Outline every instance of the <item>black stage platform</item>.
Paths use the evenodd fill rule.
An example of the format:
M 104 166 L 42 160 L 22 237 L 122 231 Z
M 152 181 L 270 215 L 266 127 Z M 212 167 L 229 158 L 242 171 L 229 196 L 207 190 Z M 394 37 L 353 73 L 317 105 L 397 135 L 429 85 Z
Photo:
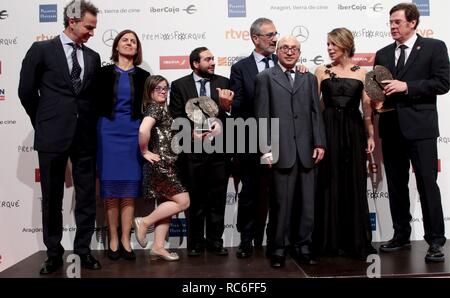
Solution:
M 314 266 L 298 265 L 292 258 L 288 257 L 284 269 L 274 269 L 270 267 L 269 261 L 265 256 L 264 249 L 257 249 L 252 257 L 247 259 L 237 259 L 235 255 L 237 248 L 229 248 L 229 256 L 217 256 L 207 252 L 199 257 L 188 257 L 185 249 L 176 250 L 180 255 L 179 262 L 153 261 L 149 259 L 149 250 L 136 250 L 137 259 L 133 261 L 122 260 L 114 261 L 109 260 L 103 251 L 93 251 L 92 253 L 101 263 L 103 268 L 97 271 L 87 270 L 81 270 L 81 278 L 211 278 L 248 278 L 252 279 L 295 278 L 326 278 L 330 277 L 341 278 L 366 278 L 367 269 L 371 264 L 366 262 L 342 257 L 325 257 L 319 258 L 319 264 Z M 424 259 L 428 246 L 425 241 L 414 241 L 410 250 L 390 253 L 382 253 L 378 254 L 380 262 L 380 277 L 450 277 L 450 244 L 445 245 L 446 261 L 442 263 L 425 263 Z M 39 275 L 39 269 L 45 258 L 45 251 L 40 251 L 0 273 L 0 278 L 61 278 L 66 277 L 67 264 L 60 270 L 50 275 Z M 380 243 L 375 243 L 373 247 L 378 248 Z M 72 252 L 66 252 L 66 257 Z M 369 270 L 372 274 L 375 270 Z

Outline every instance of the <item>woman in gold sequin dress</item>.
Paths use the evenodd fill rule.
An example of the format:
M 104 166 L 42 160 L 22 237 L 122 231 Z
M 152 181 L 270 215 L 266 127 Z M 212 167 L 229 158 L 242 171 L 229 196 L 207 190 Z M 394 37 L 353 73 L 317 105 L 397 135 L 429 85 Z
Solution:
M 172 135 L 171 125 L 172 119 L 166 109 L 166 103 L 169 86 L 168 82 L 163 76 L 155 75 L 148 78 L 145 83 L 143 102 L 144 117 L 139 130 L 139 142 L 141 153 L 145 160 L 143 167 L 143 191 L 145 199 L 155 199 L 158 204 L 157 208 L 145 217 L 136 217 L 133 222 L 137 239 L 142 248 L 147 246 L 146 232 L 148 227 L 153 224 L 155 225 L 154 240 L 150 255 L 154 259 L 162 259 L 168 261 L 175 261 L 180 258 L 176 253 L 167 251 L 164 246 L 172 216 L 187 209 L 189 205 L 189 196 L 187 191 L 180 182 L 175 164 L 177 156 L 171 149 Z

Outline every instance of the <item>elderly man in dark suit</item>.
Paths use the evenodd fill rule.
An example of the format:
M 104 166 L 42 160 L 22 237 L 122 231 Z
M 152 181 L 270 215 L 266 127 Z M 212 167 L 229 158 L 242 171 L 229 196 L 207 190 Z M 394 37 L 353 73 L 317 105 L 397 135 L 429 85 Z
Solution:
M 272 125 L 266 125 L 268 141 L 271 135 L 279 135 L 278 145 L 269 141 L 268 147 L 263 149 L 262 159 L 273 168 L 273 195 L 270 202 L 271 221 L 269 237 L 270 244 L 271 266 L 276 268 L 284 266 L 287 249 L 291 247 L 294 258 L 299 262 L 310 264 L 314 264 L 311 248 L 312 235 L 314 220 L 314 202 L 316 178 L 315 165 L 323 158 L 325 145 L 325 134 L 323 121 L 319 107 L 318 87 L 316 77 L 309 73 L 302 74 L 294 70 L 300 54 L 300 45 L 297 39 L 291 35 L 280 39 L 277 46 L 278 65 L 264 71 L 257 76 L 255 92 L 255 114 L 259 121 L 265 119 L 269 120 L 274 118 L 279 120 L 278 130 Z
M 58 36 L 51 40 L 33 43 L 23 61 L 20 74 L 19 95 L 22 104 L 30 118 L 35 131 L 35 140 L 34 147 L 38 152 L 41 179 L 42 197 L 43 238 L 47 249 L 47 259 L 40 270 L 41 274 L 52 273 L 62 266 L 64 249 L 60 242 L 62 238 L 62 204 L 65 173 L 68 157 L 71 160 L 76 199 L 75 216 L 77 227 L 74 243 L 74 252 L 80 256 L 82 268 L 101 269 L 100 263 L 90 254 L 90 241 L 94 231 L 96 210 L 95 195 L 95 168 L 96 118 L 94 107 L 94 92 L 92 80 L 101 65 L 98 53 L 83 45 L 94 33 L 96 26 L 98 9 L 87 1 L 73 1 L 64 8 L 64 20 L 65 30 Z M 79 3 L 81 7 L 74 7 Z
M 188 256 L 199 256 L 206 249 L 214 254 L 224 256 L 228 255 L 228 250 L 223 247 L 222 235 L 224 231 L 224 222 L 230 158 L 227 154 L 218 152 L 208 153 L 204 151 L 180 154 L 178 161 L 182 171 L 181 175 L 188 189 L 191 200 L 188 216 Z M 216 121 L 212 126 L 212 131 L 200 132 L 192 129 L 192 137 L 199 139 L 208 139 L 214 141 L 213 137 L 224 133 L 226 118 L 230 116 L 230 111 L 234 94 L 229 88 L 229 80 L 224 77 L 214 74 L 215 68 L 214 57 L 207 47 L 200 47 L 193 50 L 190 55 L 190 62 L 192 73 L 172 82 L 171 88 L 169 110 L 173 119 L 182 118 L 187 118 L 186 105 L 189 99 L 196 98 L 200 96 L 208 96 L 219 106 L 219 113 L 217 117 L 221 120 L 222 125 Z
M 394 231 L 394 238 L 380 246 L 380 250 L 386 252 L 401 250 L 410 247 L 411 220 L 409 191 L 408 186 L 410 161 L 414 169 L 422 210 L 425 234 L 424 238 L 430 246 L 425 258 L 426 261 L 437 262 L 444 261 L 443 245 L 446 242 L 440 192 L 437 182 L 437 138 L 439 134 L 436 104 L 437 95 L 448 93 L 450 85 L 449 80 L 450 72 L 447 48 L 443 41 L 435 39 L 423 38 L 415 33 L 420 17 L 417 7 L 410 3 L 402 3 L 393 7 L 390 12 L 390 22 L 391 34 L 395 42 L 378 51 L 375 58 L 375 65 L 382 65 L 388 68 L 394 76 L 394 80 L 386 80 L 384 90 L 387 97 L 383 108 L 392 110 L 379 115 L 379 133 L 382 140 L 382 148 L 389 193 L 389 200 Z

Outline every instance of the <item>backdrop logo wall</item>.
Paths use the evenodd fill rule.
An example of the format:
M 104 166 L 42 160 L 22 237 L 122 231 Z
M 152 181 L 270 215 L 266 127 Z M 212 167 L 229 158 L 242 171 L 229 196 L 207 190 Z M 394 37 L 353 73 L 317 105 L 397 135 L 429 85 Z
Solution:
M 102 36 L 102 40 L 104 44 L 110 47 L 112 46 L 114 39 L 118 34 L 117 30 L 113 29 L 109 29 L 105 31 Z
M 323 59 L 322 55 L 318 55 L 316 56 L 309 60 L 309 61 L 314 63 L 315 65 L 319 65 L 324 64 L 324 57 Z
M 291 35 L 296 37 L 299 42 L 302 43 L 306 42 L 308 40 L 309 36 L 309 31 L 307 27 L 300 25 L 296 26 L 291 30 Z
M 229 67 L 231 66 L 240 60 L 244 58 L 244 56 L 230 56 L 228 57 L 218 57 L 218 66 L 222 66 Z
M 151 14 L 152 13 L 156 13 L 173 14 L 177 14 L 181 12 L 185 12 L 187 14 L 193 14 L 197 12 L 196 6 L 192 4 L 190 5 L 189 5 L 185 8 L 181 8 L 173 6 L 171 7 L 167 6 L 163 7 L 155 7 L 153 6 L 149 8 Z
M 412 2 L 416 5 L 418 9 L 421 16 L 430 16 L 430 5 L 429 0 L 413 0 Z
M 6 90 L 4 88 L 0 88 L 0 100 L 2 100 L 2 101 L 6 99 Z
M 169 229 L 169 236 L 172 237 L 178 237 L 182 236 L 183 237 L 187 236 L 187 223 L 186 218 L 173 218 L 171 221 Z
M 8 14 L 7 10 L 0 10 L 0 20 L 4 20 L 4 19 L 8 18 L 9 15 Z
M 160 69 L 190 69 L 189 58 L 189 56 L 160 56 Z
M 41 34 L 36 36 L 36 41 L 39 41 L 50 40 L 56 37 L 58 35 L 51 35 L 43 33 Z
M 228 39 L 242 39 L 248 41 L 250 40 L 250 32 L 247 30 L 236 30 L 232 28 L 226 31 L 225 32 L 225 38 Z
M 57 22 L 57 5 L 55 4 L 48 4 L 44 5 L 39 5 L 39 22 Z
M 0 76 L 2 73 L 2 62 L 0 59 Z
M 349 4 L 345 3 L 347 4 L 338 4 L 337 8 L 339 9 L 337 10 L 356 11 L 364 11 L 371 10 L 374 12 L 381 12 L 383 9 L 383 7 L 381 3 L 377 3 L 372 6 L 367 6 L 363 4 Z
M 373 66 L 375 57 L 375 53 L 355 53 L 353 57 L 352 58 L 353 63 L 360 66 Z
M 369 213 L 371 225 L 371 229 L 372 231 L 376 231 L 376 213 Z
M 228 17 L 246 17 L 246 1 L 244 0 L 228 0 Z

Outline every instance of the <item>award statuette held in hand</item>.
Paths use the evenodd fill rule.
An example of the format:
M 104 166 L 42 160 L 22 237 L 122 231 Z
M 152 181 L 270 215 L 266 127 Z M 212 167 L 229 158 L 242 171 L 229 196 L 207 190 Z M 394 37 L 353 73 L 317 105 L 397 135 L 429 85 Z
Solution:
M 392 80 L 393 77 L 389 70 L 385 67 L 380 65 L 376 65 L 372 71 L 367 72 L 365 79 L 365 88 L 368 95 L 372 101 L 380 102 L 384 103 L 386 96 L 383 92 L 384 88 L 386 84 L 383 84 L 382 81 L 387 80 Z M 388 108 L 382 107 L 375 110 L 379 113 L 387 112 L 394 110 L 394 108 Z
M 187 115 L 190 120 L 194 122 L 194 130 L 199 133 L 211 131 L 212 129 L 212 122 L 219 112 L 219 109 L 216 103 L 209 97 L 205 96 L 201 96 L 201 97 L 189 99 L 186 104 L 185 109 Z

